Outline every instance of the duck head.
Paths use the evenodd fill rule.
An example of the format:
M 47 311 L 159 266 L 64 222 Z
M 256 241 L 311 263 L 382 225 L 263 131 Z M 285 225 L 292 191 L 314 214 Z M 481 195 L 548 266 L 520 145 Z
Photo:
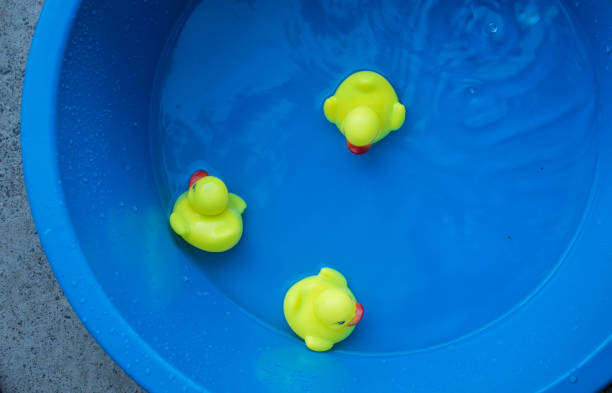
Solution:
M 213 216 L 221 214 L 227 208 L 229 196 L 228 191 L 224 183 L 218 178 L 213 176 L 209 176 L 207 172 L 203 171 L 197 171 L 191 178 L 187 197 L 190 204 L 194 210 L 201 214 L 209 216 Z
M 381 121 L 376 112 L 367 106 L 363 105 L 354 108 L 348 113 L 342 122 L 340 127 L 341 131 L 345 136 L 349 150 L 355 154 L 362 154 L 368 151 L 371 146 L 379 135 L 381 130 Z
M 356 325 L 362 318 L 364 310 L 361 304 L 351 299 L 347 292 L 341 289 L 334 288 L 325 290 L 318 296 L 315 302 L 314 307 L 315 314 L 320 321 L 327 326 L 336 329 L 342 329 Z

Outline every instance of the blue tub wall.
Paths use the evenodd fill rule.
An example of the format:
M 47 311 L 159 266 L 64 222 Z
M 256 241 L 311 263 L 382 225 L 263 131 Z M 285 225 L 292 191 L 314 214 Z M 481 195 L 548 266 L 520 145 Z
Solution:
M 97 280 L 130 327 L 151 347 L 154 353 L 170 361 L 180 372 L 211 391 L 347 392 L 357 383 L 364 391 L 376 391 L 383 379 L 388 391 L 399 390 L 436 392 L 463 391 L 474 386 L 494 387 L 496 392 L 512 391 L 511 386 L 525 386 L 534 391 L 549 387 L 558 392 L 580 392 L 602 387 L 601 366 L 590 367 L 588 360 L 612 330 L 612 318 L 605 318 L 598 324 L 589 324 L 588 317 L 612 308 L 612 299 L 604 282 L 576 281 L 559 304 L 571 311 L 565 316 L 550 315 L 550 327 L 523 328 L 547 310 L 542 304 L 530 304 L 515 319 L 502 321 L 494 328 L 500 331 L 527 330 L 524 336 L 497 340 L 493 328 L 484 337 L 472 337 L 441 349 L 390 356 L 355 356 L 342 349 L 326 354 L 309 353 L 287 330 L 278 330 L 241 309 L 211 282 L 205 271 L 188 262 L 202 255 L 183 246 L 167 225 L 168 201 L 175 196 L 168 192 L 164 179 L 155 178 L 158 164 L 151 159 L 152 96 L 158 64 L 151 59 L 159 59 L 184 15 L 196 4 L 189 1 L 96 1 L 83 1 L 67 44 L 57 98 L 57 150 L 61 180 L 66 202 L 79 242 L 64 247 L 81 247 Z M 584 1 L 578 6 L 570 3 L 567 8 L 586 38 L 599 92 L 598 108 L 593 127 L 600 158 L 600 176 L 591 209 L 600 215 L 583 235 L 597 246 L 608 240 L 601 232 L 611 224 L 612 211 L 603 202 L 611 194 L 612 172 L 601 168 L 611 168 L 610 141 L 612 83 L 609 69 L 612 63 L 612 8 L 609 2 Z M 88 302 L 86 289 L 77 277 L 61 281 L 74 307 L 87 325 L 98 326 L 91 331 L 96 338 L 103 333 L 123 336 L 122 328 L 109 324 L 100 332 L 105 315 Z M 580 384 L 566 383 L 570 374 L 558 374 L 556 370 L 572 368 L 565 357 L 557 355 L 555 324 L 576 325 L 576 335 L 584 338 L 570 342 L 565 350 L 586 361 L 576 369 Z M 131 357 L 127 339 L 124 353 L 111 353 L 126 370 L 147 370 L 152 359 Z M 584 272 L 593 276 L 610 274 L 609 255 L 598 255 L 603 264 L 586 267 Z M 572 303 L 572 293 L 583 290 L 597 300 L 580 308 Z M 561 266 L 559 277 L 581 277 L 571 267 Z M 603 346 L 598 356 L 612 365 L 612 354 Z M 353 371 L 367 369 L 377 376 L 363 377 Z M 588 244 L 573 253 L 588 256 Z M 277 288 L 274 296 L 281 297 L 285 288 Z M 171 375 L 150 378 L 171 380 Z M 441 364 L 438 351 L 446 351 Z M 517 385 L 503 383 L 511 378 Z M 418 369 L 418 379 L 410 374 Z M 444 381 L 446 373 L 453 379 Z
M 150 102 L 157 64 L 150 59 L 158 59 L 173 29 L 188 5 L 187 1 L 125 1 L 84 1 L 77 15 L 66 50 L 58 95 L 58 155 L 64 193 L 79 236 L 78 246 L 82 248 L 98 281 L 131 326 L 151 345 L 180 364 L 193 364 L 189 358 L 192 341 L 169 342 L 167 338 L 179 329 L 189 329 L 192 318 L 173 302 L 176 297 L 185 300 L 182 306 L 189 307 L 188 299 L 199 303 L 195 290 L 191 291 L 184 281 L 192 274 L 188 266 L 178 267 L 173 258 L 181 258 L 166 225 L 167 212 L 161 209 L 158 187 L 153 175 L 149 143 Z M 103 319 L 104 315 L 85 306 L 86 317 Z M 191 325 L 192 337 L 201 335 L 204 327 Z M 176 255 L 156 253 L 159 247 L 175 251 Z M 145 358 L 139 365 L 133 359 L 130 366 L 147 368 Z M 64 284 L 78 288 L 80 284 L 78 278 Z M 88 303 L 84 295 L 71 301 Z M 109 325 L 106 329 L 121 334 L 116 327 Z

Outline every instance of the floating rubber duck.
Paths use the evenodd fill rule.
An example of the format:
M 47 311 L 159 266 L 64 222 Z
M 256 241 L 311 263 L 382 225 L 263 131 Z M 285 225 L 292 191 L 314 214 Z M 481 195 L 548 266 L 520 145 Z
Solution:
M 349 150 L 356 154 L 362 154 L 368 151 L 372 144 L 384 138 L 391 131 L 399 129 L 403 125 L 405 118 L 405 107 L 401 104 L 391 84 L 380 74 L 370 71 L 361 71 L 352 74 L 341 83 L 334 95 L 328 98 L 324 104 L 324 112 L 326 117 L 330 122 L 335 123 L 346 139 Z
M 334 269 L 324 267 L 317 276 L 310 276 L 295 283 L 287 292 L 284 301 L 284 312 L 286 320 L 293 331 L 304 340 L 307 347 L 314 351 L 327 351 L 336 343 L 343 340 L 351 334 L 356 324 L 361 320 L 364 311 L 362 305 L 356 301 L 354 296 L 347 286 L 347 282 L 343 275 Z
M 229 193 L 225 185 L 219 178 L 210 175 L 205 171 L 197 171 L 190 178 L 188 191 L 184 192 L 176 201 L 170 219 L 171 228 L 186 241 L 197 248 L 211 252 L 222 252 L 230 249 L 237 244 L 243 233 L 242 213 L 246 207 L 245 201 L 237 195 Z

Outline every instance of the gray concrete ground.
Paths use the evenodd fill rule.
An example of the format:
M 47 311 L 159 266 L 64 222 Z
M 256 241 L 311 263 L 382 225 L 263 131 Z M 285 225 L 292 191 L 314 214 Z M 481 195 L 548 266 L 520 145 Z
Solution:
M 0 0 L 0 391 L 4 393 L 57 392 L 140 392 L 144 391 L 112 361 L 91 337 L 76 316 L 67 302 L 52 273 L 43 253 L 30 214 L 23 181 L 19 140 L 20 132 L 19 115 L 22 83 L 29 46 L 43 0 Z
M 99 392 L 140 392 L 144 391 L 112 361 L 91 337 L 80 322 L 67 302 L 52 273 L 43 253 L 31 218 L 23 181 L 19 140 L 19 114 L 22 84 L 28 49 L 43 0 L 0 0 L 0 391 L 4 393 Z M 611 387 L 604 393 L 612 393 Z

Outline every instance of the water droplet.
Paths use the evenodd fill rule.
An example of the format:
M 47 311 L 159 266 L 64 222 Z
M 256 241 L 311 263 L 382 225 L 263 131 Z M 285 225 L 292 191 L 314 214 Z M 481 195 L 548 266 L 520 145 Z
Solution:
M 606 48 L 606 54 L 611 55 L 612 55 L 612 46 L 611 44 L 607 44 L 609 45 L 606 45 L 605 50 Z
M 575 4 L 576 7 L 580 6 L 581 2 L 580 1 L 576 1 Z
M 129 362 L 126 366 L 127 369 L 130 369 L 131 368 L 131 364 Z
M 84 297 L 81 297 L 79 300 L 80 303 L 83 304 L 87 301 L 86 300 Z
M 494 22 L 490 22 L 487 26 L 487 29 L 489 33 L 497 33 L 499 29 L 498 25 Z
M 573 384 L 575 384 L 577 381 L 577 377 L 575 375 L 571 375 L 569 378 L 569 382 Z
M 126 204 L 122 201 L 120 201 L 119 204 L 120 207 L 124 207 L 125 205 Z
M 154 337 L 153 340 L 155 343 L 159 342 L 159 339 L 156 337 Z
M 476 94 L 475 93 L 475 89 L 471 87 L 468 89 L 468 92 L 472 95 Z
M 149 375 L 151 371 L 149 370 L 151 369 L 147 368 L 146 367 L 145 372 L 148 376 Z
M 88 319 L 87 317 L 83 317 L 82 319 L 83 323 L 87 323 Z
M 133 207 L 132 205 L 132 209 L 135 213 L 136 212 L 138 211 L 138 207 L 134 205 Z
M 227 316 L 231 315 L 231 312 L 230 311 L 225 311 L 225 315 L 229 315 Z
M 77 282 L 73 280 L 72 282 L 71 280 L 71 284 L 74 286 L 77 286 Z
M 187 276 L 183 276 L 182 278 L 184 282 L 188 282 L 189 281 L 189 277 Z

